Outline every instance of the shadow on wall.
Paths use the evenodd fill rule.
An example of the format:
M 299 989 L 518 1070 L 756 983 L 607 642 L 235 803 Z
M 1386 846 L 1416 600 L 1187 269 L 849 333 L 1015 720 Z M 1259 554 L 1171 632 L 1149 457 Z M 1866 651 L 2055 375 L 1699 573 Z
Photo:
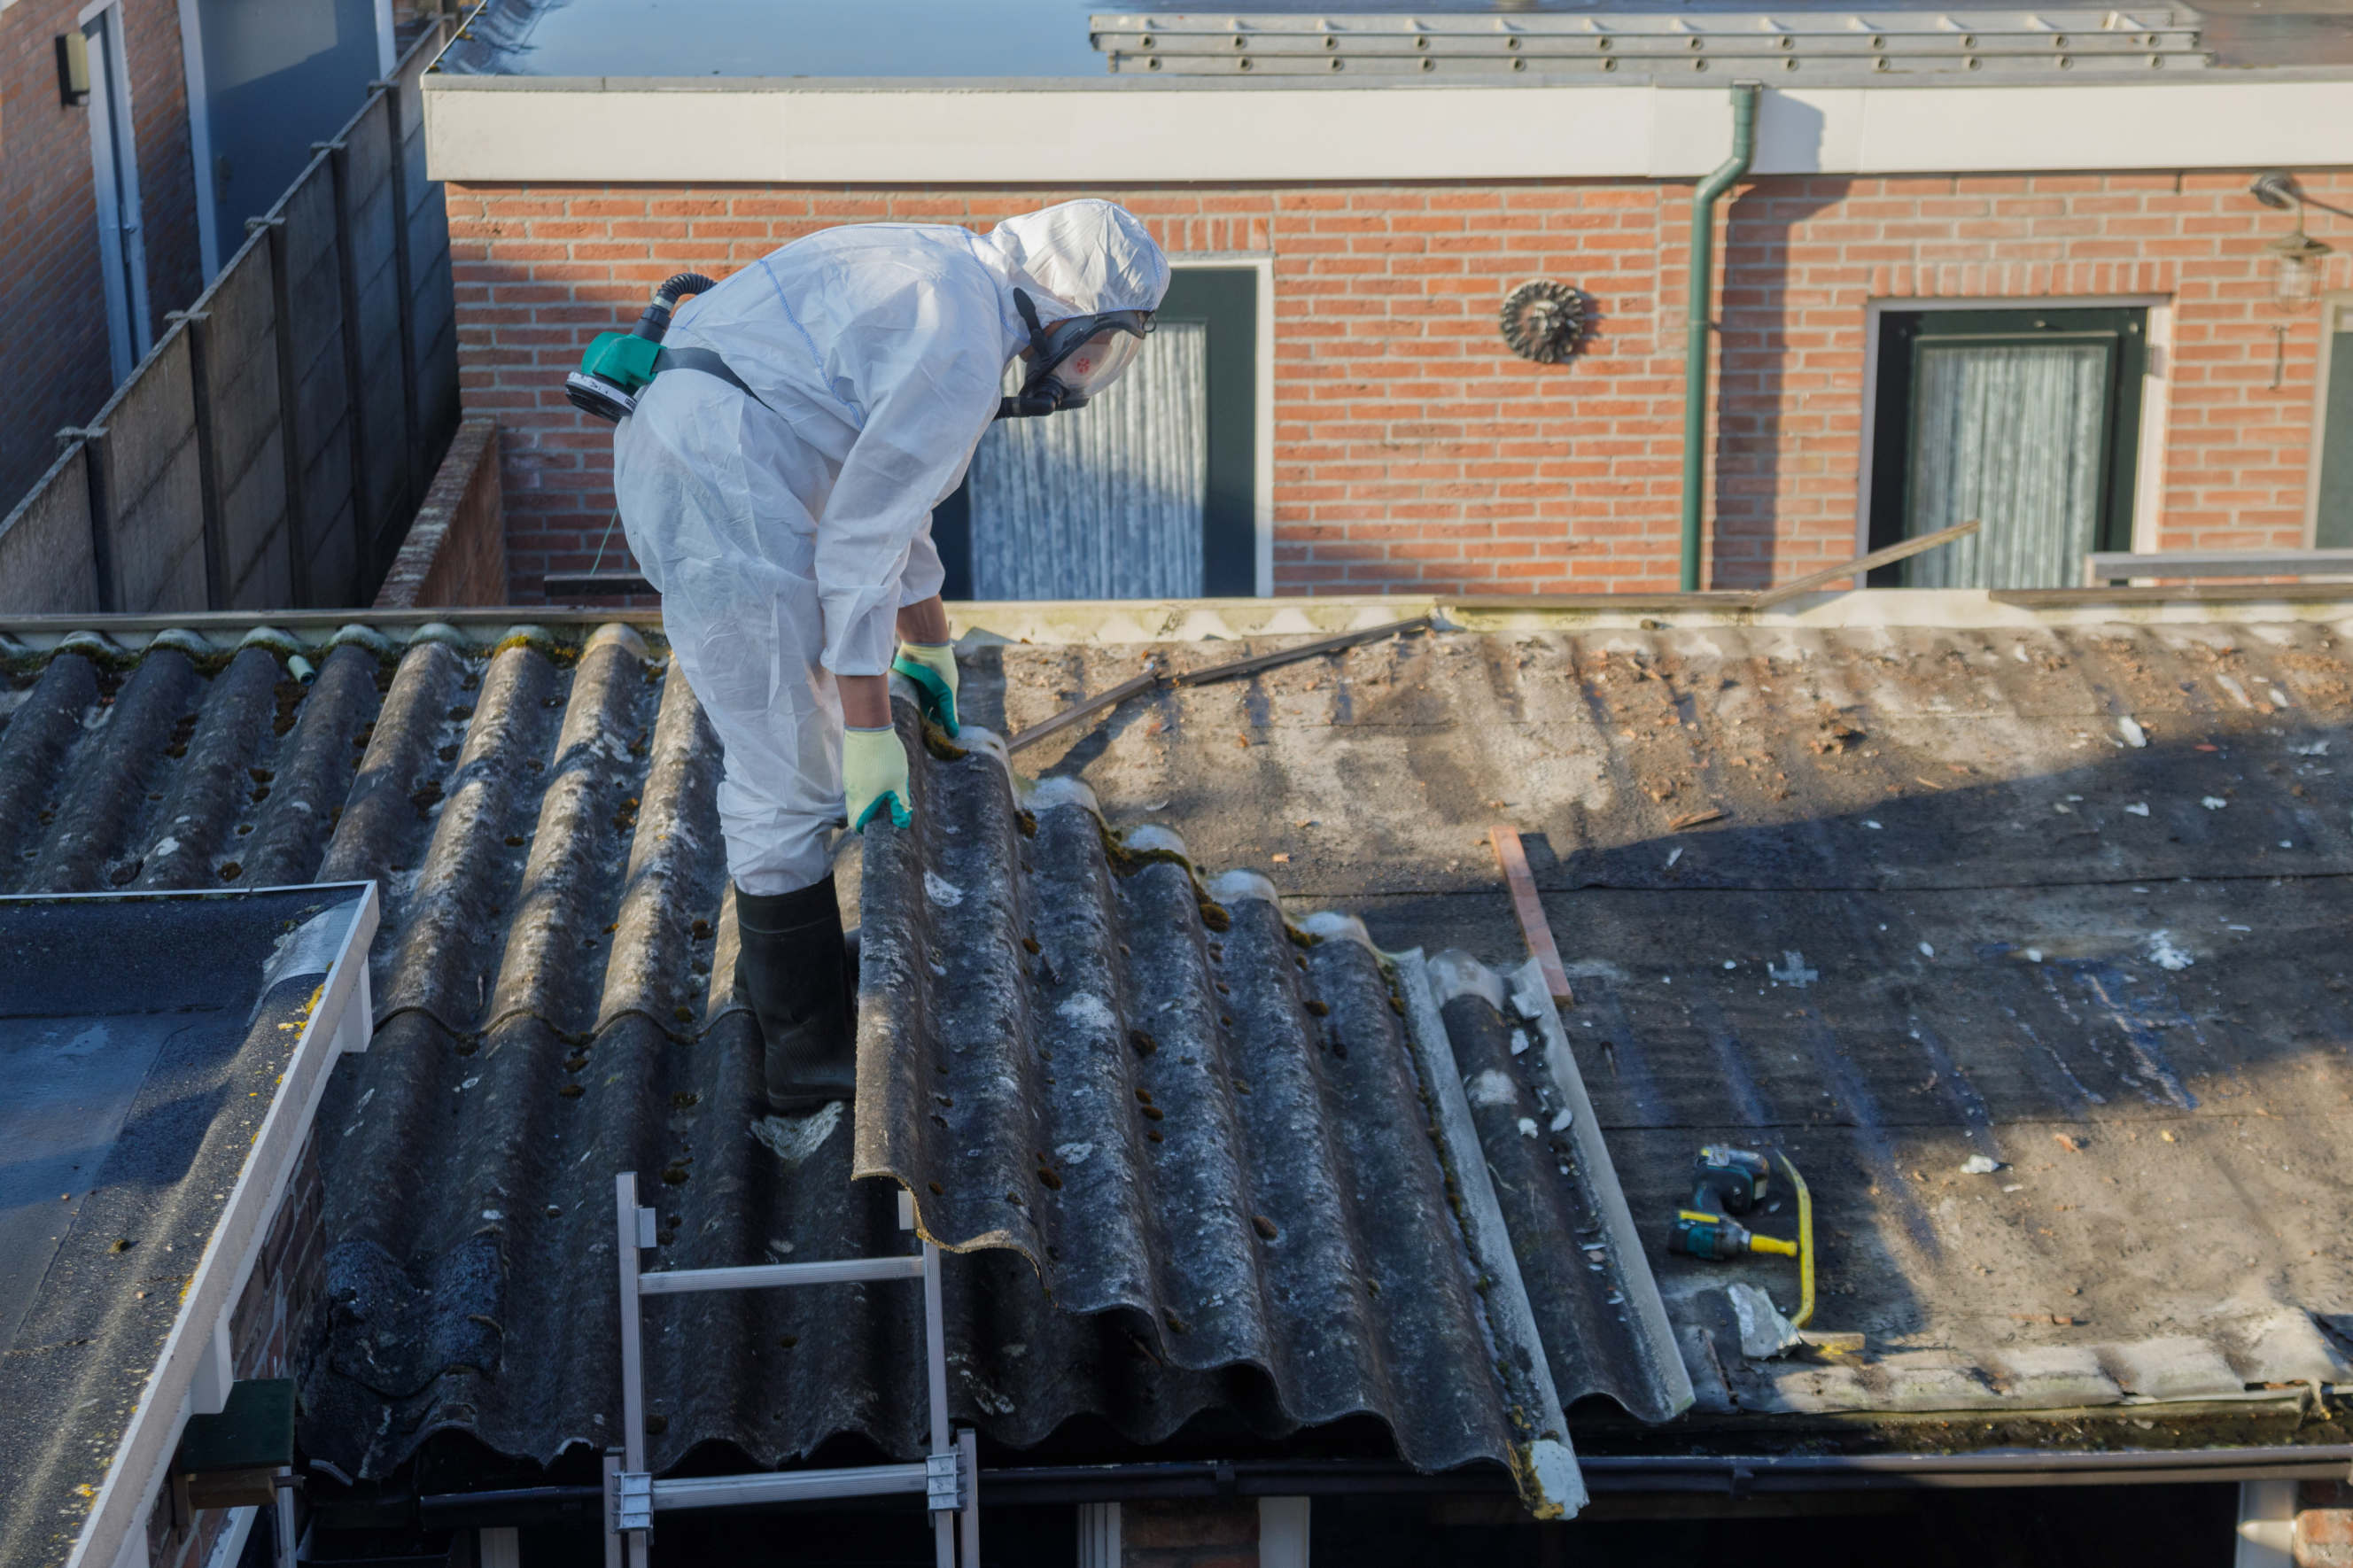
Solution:
M 1811 468 L 1858 460 L 1859 388 L 1845 417 L 1833 374 L 1822 364 L 1829 349 L 1809 346 L 1813 336 L 1831 336 L 1822 329 L 1799 330 L 1807 301 L 1791 302 L 1790 231 L 1799 224 L 1846 200 L 1852 182 L 1814 179 L 1749 187 L 1728 203 L 1724 253 L 1713 499 L 1712 588 L 1763 589 L 1775 579 L 1783 493 Z M 1817 155 L 1825 121 L 1820 109 L 1777 95 L 1760 130 L 1760 161 L 1778 166 L 1810 164 Z M 1815 394 L 1814 409 L 1799 414 L 1796 400 Z

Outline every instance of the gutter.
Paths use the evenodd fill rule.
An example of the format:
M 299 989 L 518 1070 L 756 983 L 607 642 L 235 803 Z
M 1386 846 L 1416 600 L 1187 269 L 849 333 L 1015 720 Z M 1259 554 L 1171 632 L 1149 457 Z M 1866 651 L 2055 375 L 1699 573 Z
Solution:
M 1714 259 L 1714 220 L 1716 201 L 1749 170 L 1754 156 L 1759 85 L 1742 81 L 1732 89 L 1734 131 L 1731 155 L 1700 183 L 1694 195 L 1688 295 L 1681 520 L 1681 589 L 1687 593 L 1699 591 L 1704 479 L 1709 340 Z
M 2353 1462 L 2353 1444 L 2273 1447 L 1790 1456 L 1579 1455 L 1591 1492 L 1749 1495 L 1779 1492 L 2231 1483 L 2253 1479 L 2346 1479 Z M 1512 1494 L 1513 1479 L 1498 1468 L 1429 1476 L 1394 1460 L 1221 1461 L 997 1468 L 982 1471 L 979 1489 L 994 1505 L 1054 1505 L 1153 1499 L 1422 1494 Z M 595 1486 L 552 1486 L 417 1497 L 417 1522 L 427 1529 L 480 1528 L 559 1522 L 594 1517 L 603 1493 Z

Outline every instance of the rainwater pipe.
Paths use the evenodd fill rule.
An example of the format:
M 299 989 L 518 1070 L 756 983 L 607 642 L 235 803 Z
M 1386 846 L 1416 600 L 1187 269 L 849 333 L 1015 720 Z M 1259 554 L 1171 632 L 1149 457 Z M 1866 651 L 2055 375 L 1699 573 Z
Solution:
M 1732 89 L 1733 145 L 1729 158 L 1701 181 L 1694 195 L 1690 255 L 1682 486 L 1680 588 L 1686 593 L 1699 591 L 1706 460 L 1705 449 L 1715 204 L 1749 169 L 1754 154 L 1759 84 L 1742 81 Z

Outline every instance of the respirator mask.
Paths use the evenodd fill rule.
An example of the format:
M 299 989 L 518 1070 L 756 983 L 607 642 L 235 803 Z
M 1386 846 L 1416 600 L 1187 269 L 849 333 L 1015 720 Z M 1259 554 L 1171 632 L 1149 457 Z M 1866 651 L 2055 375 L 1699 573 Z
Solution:
M 1034 302 L 1024 289 L 1014 289 L 1015 305 L 1030 333 L 1030 358 L 1019 393 L 1001 398 L 997 418 L 1038 416 L 1081 406 L 1115 382 L 1139 353 L 1145 336 L 1154 329 L 1152 310 L 1121 310 L 1067 318 L 1050 326 L 1041 325 Z

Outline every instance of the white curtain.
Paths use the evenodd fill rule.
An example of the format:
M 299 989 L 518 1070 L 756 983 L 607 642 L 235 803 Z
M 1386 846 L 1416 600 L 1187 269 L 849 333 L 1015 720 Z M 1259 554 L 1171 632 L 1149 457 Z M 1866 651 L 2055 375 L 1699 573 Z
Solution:
M 1207 478 L 1206 323 L 1173 321 L 1159 324 L 1121 381 L 1084 408 L 1038 418 L 998 421 L 983 437 L 970 468 L 970 526 L 973 593 L 979 599 L 1077 599 L 1199 596 L 1203 590 L 1203 519 Z M 1016 389 L 1023 365 L 1017 360 L 1008 376 L 1008 391 Z
M 1922 344 L 1917 351 L 1906 536 L 1918 536 L 1977 518 L 1984 524 L 1978 533 L 1905 563 L 1907 586 L 2024 588 L 2074 585 L 2097 536 L 2109 353 L 2106 344 L 2053 342 L 2028 345 Z

